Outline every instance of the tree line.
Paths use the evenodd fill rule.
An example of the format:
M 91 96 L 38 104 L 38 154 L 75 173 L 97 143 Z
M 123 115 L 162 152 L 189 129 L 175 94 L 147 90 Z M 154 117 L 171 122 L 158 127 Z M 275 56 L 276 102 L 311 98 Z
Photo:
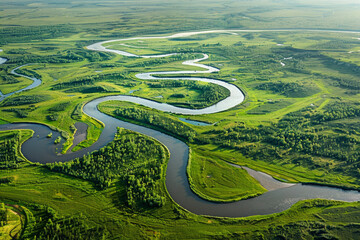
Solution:
M 26 26 L 6 27 L 0 29 L 0 42 L 3 44 L 18 42 L 25 42 L 27 43 L 32 40 L 40 40 L 52 38 L 56 38 L 62 36 L 67 36 L 71 34 L 77 32 L 73 25 L 65 24 L 61 25 L 56 25 L 34 26 Z
M 57 212 L 52 208 L 47 206 L 34 203 L 24 203 L 24 205 L 16 207 L 26 218 L 24 227 L 21 234 L 21 239 L 48 240 L 50 239 L 55 240 L 60 240 L 64 239 L 71 240 L 83 240 L 87 239 L 98 240 L 104 240 L 108 235 L 108 231 L 102 226 L 88 226 L 89 219 L 88 219 L 82 215 L 63 216 L 59 216 Z
M 322 167 L 329 169 L 329 163 L 320 163 L 314 160 L 318 157 L 334 159 L 337 163 L 332 170 L 344 172 L 353 176 L 360 177 L 360 141 L 358 138 L 359 130 L 355 125 L 343 123 L 340 128 L 334 127 L 334 120 L 354 118 L 360 116 L 360 106 L 358 103 L 342 102 L 335 102 L 325 107 L 324 111 L 317 111 L 310 107 L 286 115 L 279 122 L 268 125 L 261 125 L 257 127 L 248 127 L 242 124 L 222 130 L 217 130 L 209 131 L 208 134 L 216 134 L 217 137 L 201 139 L 204 141 L 210 141 L 223 146 L 237 149 L 245 155 L 257 159 L 271 161 L 275 160 L 288 161 L 292 161 L 297 164 L 305 165 L 311 168 Z
M 260 90 L 268 90 L 273 92 L 274 93 L 278 93 L 288 97 L 293 97 L 298 98 L 310 96 L 318 92 L 319 92 L 319 87 L 318 89 L 315 85 L 305 84 L 307 83 L 288 82 L 278 81 L 276 82 L 271 82 L 259 84 L 256 88 Z
M 132 107 L 122 107 L 116 110 L 112 113 L 121 118 L 125 118 L 130 119 L 151 125 L 164 130 L 170 133 L 183 138 L 188 141 L 192 141 L 196 135 L 196 132 L 190 127 L 180 121 L 177 121 L 167 117 L 162 116 L 154 112 Z
M 24 96 L 17 96 L 8 98 L 3 101 L 0 105 L 1 107 L 14 106 L 24 105 L 33 104 L 45 101 L 50 100 L 50 96 L 48 95 L 26 95 Z
M 193 108 L 203 108 L 214 104 L 230 96 L 230 91 L 223 87 L 216 84 L 211 83 L 207 84 L 202 84 L 196 81 L 169 80 L 161 80 L 153 82 L 147 83 L 150 88 L 175 88 L 186 87 L 190 90 L 199 91 L 200 93 L 196 103 L 194 102 L 188 104 L 193 106 Z M 182 106 L 186 103 L 181 103 Z
M 198 56 L 196 54 L 192 53 L 183 53 L 187 51 L 181 51 L 184 49 L 177 49 L 174 51 L 168 51 L 168 53 L 178 53 L 179 51 L 179 54 L 172 55 L 165 58 L 155 58 L 143 59 L 143 61 L 134 63 L 127 64 L 126 67 L 132 68 L 139 67 L 143 67 L 141 68 L 159 65 L 168 63 L 190 59 L 196 59 Z
M 0 139 L 0 169 L 14 169 L 19 168 L 19 163 L 23 161 L 17 157 L 17 149 L 19 145 L 20 137 L 19 133 L 17 132 L 13 132 L 1 138 Z
M 0 227 L 1 227 L 5 226 L 8 222 L 8 209 L 6 208 L 4 203 L 0 203 Z
M 154 207 L 163 205 L 164 199 L 159 191 L 160 185 L 160 178 L 163 170 L 162 165 L 166 158 L 165 151 L 163 147 L 148 137 L 133 132 L 129 130 L 118 128 L 115 139 L 105 147 L 81 158 L 77 158 L 71 161 L 63 163 L 59 162 L 45 165 L 47 168 L 53 171 L 64 173 L 93 182 L 98 188 L 103 189 L 109 187 L 114 180 L 119 179 L 125 183 L 126 189 L 126 201 L 129 207 L 143 206 Z
M 32 70 L 28 69 L 26 69 L 20 68 L 16 70 L 16 73 L 20 74 L 33 78 L 41 79 L 42 77 L 41 75 Z
M 119 80 L 126 79 L 127 77 L 127 72 L 123 72 L 121 73 L 115 73 L 101 74 L 91 75 L 83 77 L 77 78 L 69 82 L 64 82 L 56 84 L 52 87 L 52 90 L 59 90 L 88 85 L 92 85 L 96 82 L 102 81 L 113 80 Z

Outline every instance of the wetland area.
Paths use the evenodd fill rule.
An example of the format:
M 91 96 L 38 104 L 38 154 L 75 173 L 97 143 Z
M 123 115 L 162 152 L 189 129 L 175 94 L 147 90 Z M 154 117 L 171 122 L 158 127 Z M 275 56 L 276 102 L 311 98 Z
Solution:
M 360 29 L 355 22 L 359 6 L 355 3 L 326 3 L 326 7 L 312 3 L 308 5 L 281 2 L 276 5 L 270 0 L 261 1 L 263 8 L 254 3 L 201 0 L 192 4 L 182 3 L 165 5 L 159 0 L 134 8 L 134 3 L 110 1 L 95 5 L 90 1 L 82 0 L 80 5 L 68 2 L 50 5 L 44 0 L 37 3 L 24 5 L 15 10 L 8 1 L 0 4 L 3 8 L 0 43 L 0 238 L 13 239 L 101 239 L 357 239 L 360 220 L 360 107 L 359 103 Z M 324 10 L 323 19 L 316 24 L 300 14 L 306 9 L 308 15 L 317 18 L 317 8 Z M 349 21 L 340 12 L 350 10 L 355 19 Z M 94 18 L 100 12 L 107 12 L 102 18 Z M 122 16 L 115 22 L 113 16 Z M 35 16 L 47 19 L 46 23 Z M 299 18 L 303 28 L 298 28 Z M 324 12 L 333 9 L 330 15 Z
M 245 168 L 249 174 L 259 181 L 261 185 L 270 191 L 260 196 L 232 203 L 213 203 L 202 199 L 192 192 L 187 179 L 186 169 L 189 156 L 189 147 L 182 141 L 160 132 L 113 118 L 102 113 L 98 109 L 98 104 L 109 101 L 126 101 L 139 104 L 165 112 L 193 115 L 208 114 L 225 111 L 239 104 L 244 100 L 244 96 L 239 89 L 232 85 L 214 79 L 202 78 L 153 78 L 151 74 L 161 75 L 205 73 L 219 70 L 197 63 L 196 66 L 208 69 L 204 71 L 173 71 L 136 74 L 136 78 L 150 80 L 186 80 L 210 82 L 227 88 L 230 92 L 230 96 L 213 106 L 199 110 L 193 110 L 175 107 L 167 104 L 163 104 L 141 98 L 123 95 L 99 98 L 85 104 L 83 110 L 85 114 L 103 123 L 105 126 L 97 142 L 89 147 L 74 153 L 68 153 L 64 155 L 56 155 L 53 142 L 49 140 L 45 143 L 47 132 L 52 131 L 45 126 L 37 126 L 33 124 L 20 124 L 0 125 L 0 130 L 11 129 L 28 129 L 33 130 L 36 137 L 23 143 L 21 150 L 25 157 L 32 162 L 48 163 L 68 161 L 104 147 L 113 139 L 117 127 L 128 129 L 152 137 L 164 145 L 169 151 L 170 157 L 166 172 L 166 184 L 168 192 L 174 201 L 186 209 L 194 213 L 204 215 L 226 217 L 243 217 L 255 215 L 265 215 L 284 211 L 300 200 L 320 198 L 324 199 L 348 201 L 360 201 L 360 195 L 359 191 L 352 191 L 329 187 L 305 184 L 287 185 L 270 178 L 249 168 Z M 112 51 L 109 49 L 101 48 L 102 44 L 98 43 L 86 48 L 91 50 L 102 51 Z M 191 67 L 196 62 L 207 59 L 208 55 L 202 58 L 184 62 Z M 115 53 L 131 57 L 148 57 L 146 56 L 135 56 L 123 51 L 116 51 Z M 74 126 L 82 127 L 82 132 L 86 131 L 86 127 L 77 122 Z M 80 140 L 76 138 L 75 146 L 87 137 Z M 39 85 L 30 85 L 27 89 L 35 88 Z M 166 57 L 162 55 L 151 56 L 155 58 Z M 16 74 L 18 67 L 11 71 Z M 189 34 L 183 33 L 179 36 L 188 36 Z M 42 80 L 34 78 L 34 82 Z M 135 40 L 148 38 L 134 38 Z M 57 135 L 54 131 L 53 136 Z

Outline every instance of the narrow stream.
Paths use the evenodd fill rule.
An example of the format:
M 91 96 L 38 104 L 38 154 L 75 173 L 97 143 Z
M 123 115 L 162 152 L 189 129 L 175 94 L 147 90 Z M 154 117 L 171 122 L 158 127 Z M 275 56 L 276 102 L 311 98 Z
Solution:
M 29 65 L 30 64 L 27 64 L 17 67 L 11 71 L 11 74 L 22 77 L 27 78 L 33 81 L 34 82 L 30 85 L 26 87 L 16 91 L 8 93 L 9 94 L 2 94 L 0 90 L 0 102 L 2 101 L 6 98 L 14 94 L 19 93 L 23 91 L 29 90 L 39 86 L 42 83 L 41 79 L 38 79 L 34 77 L 30 77 L 22 74 L 20 74 L 15 71 L 25 66 Z M 0 64 L 2 64 L 6 62 L 8 60 L 4 58 L 0 58 Z

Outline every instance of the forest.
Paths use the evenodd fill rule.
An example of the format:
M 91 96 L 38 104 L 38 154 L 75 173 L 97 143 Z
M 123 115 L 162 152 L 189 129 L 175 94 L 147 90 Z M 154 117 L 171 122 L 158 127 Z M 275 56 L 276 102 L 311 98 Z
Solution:
M 123 73 L 118 73 L 104 74 L 100 74 L 87 76 L 83 78 L 73 79 L 73 80 L 69 82 L 59 83 L 55 84 L 52 88 L 54 90 L 60 90 L 77 87 L 81 86 L 92 85 L 96 82 L 102 81 L 105 80 L 121 80 L 126 79 L 127 72 Z
M 156 143 L 151 139 L 147 137 L 139 135 L 128 130 L 118 128 L 114 141 L 110 143 L 105 147 L 82 158 L 63 163 L 59 162 L 45 165 L 52 171 L 64 173 L 93 182 L 98 189 L 104 189 L 110 186 L 112 182 L 119 178 L 126 184 L 127 204 L 131 207 L 136 207 L 137 205 L 154 206 L 161 206 L 164 198 L 159 195 L 158 190 L 159 181 L 162 174 L 162 165 L 166 159 L 166 153 L 162 146 Z
M 136 108 L 121 108 L 114 111 L 115 116 L 122 118 L 130 119 L 142 123 L 148 124 L 157 128 L 166 130 L 168 132 L 174 135 L 176 135 L 188 141 L 192 141 L 196 134 L 196 133 L 192 128 L 181 122 L 172 119 L 167 117 L 159 116 L 156 112 L 146 111 Z
M 5 44 L 16 42 L 27 42 L 31 40 L 41 40 L 51 38 L 55 38 L 60 36 L 69 35 L 75 32 L 75 28 L 70 25 L 52 25 L 50 26 L 38 26 L 6 27 L 0 29 L 0 41 Z
M 42 102 L 48 100 L 49 100 L 50 97 L 47 95 L 30 95 L 26 96 L 18 96 L 7 99 L 0 104 L 0 106 L 5 106 L 3 107 L 12 106 L 27 105 Z
M 20 136 L 18 132 L 14 132 L 14 133 L 11 132 L 0 137 L 0 169 L 15 169 L 19 167 L 19 163 L 24 161 L 18 157 L 18 149 L 20 142 Z M 6 179 L 0 178 L 0 181 L 9 181 L 9 179 Z
M 212 138 L 214 143 L 237 149 L 246 155 L 256 159 L 266 159 L 266 161 L 291 161 L 296 164 L 306 166 L 311 169 L 323 168 L 329 171 L 340 172 L 359 178 L 360 170 L 359 140 L 356 136 L 359 129 L 353 124 L 341 124 L 342 128 L 335 127 L 331 123 L 336 120 L 343 120 L 355 118 L 360 116 L 360 109 L 358 103 L 344 102 L 335 101 L 327 105 L 323 111 L 316 111 L 312 106 L 286 115 L 277 123 L 269 126 L 248 127 L 244 124 L 219 131 L 209 131 L 208 134 L 215 133 L 217 138 Z M 318 161 L 316 157 L 324 157 L 336 160 L 335 164 Z

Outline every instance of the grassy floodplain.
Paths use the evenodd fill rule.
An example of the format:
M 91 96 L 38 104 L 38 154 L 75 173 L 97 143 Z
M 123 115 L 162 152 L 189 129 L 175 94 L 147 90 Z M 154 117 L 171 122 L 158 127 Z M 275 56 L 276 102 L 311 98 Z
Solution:
M 92 183 L 67 175 L 50 171 L 46 167 L 27 164 L 20 168 L 2 171 L 2 177 L 12 179 L 11 184 L 1 184 L 2 198 L 5 203 L 21 205 L 25 210 L 28 225 L 24 230 L 25 236 L 30 237 L 35 235 L 45 238 L 44 230 L 58 236 L 64 236 L 60 229 L 66 228 L 70 233 L 74 232 L 81 233 L 83 237 L 89 237 L 93 234 L 110 239 L 116 238 L 120 235 L 126 238 L 159 238 L 174 239 L 180 232 L 185 239 L 223 237 L 233 238 L 237 237 L 253 239 L 261 237 L 270 238 L 279 235 L 292 238 L 299 234 L 303 237 L 312 237 L 314 230 L 324 236 L 345 236 L 353 239 L 357 234 L 357 225 L 353 223 L 358 221 L 359 204 L 320 200 L 312 200 L 301 202 L 283 213 L 270 215 L 236 219 L 217 218 L 198 216 L 185 211 L 171 201 L 166 192 L 163 171 L 158 190 L 164 198 L 164 205 L 159 208 L 151 208 L 142 206 L 134 207 L 129 207 L 126 202 L 126 189 L 120 179 L 116 180 L 108 187 L 102 190 Z M 71 229 L 66 226 L 67 222 L 75 223 Z M 58 224 L 57 231 L 52 223 Z M 37 231 L 44 229 L 41 233 Z
M 5 94 L 22 88 L 32 82 L 28 79 L 10 74 L 11 69 L 27 64 L 18 70 L 25 75 L 42 78 L 42 84 L 37 88 L 14 95 L 0 103 L 0 123 L 17 122 L 33 122 L 44 123 L 62 132 L 63 153 L 71 146 L 75 131 L 74 124 L 80 121 L 88 125 L 87 139 L 75 147 L 73 151 L 89 146 L 97 140 L 103 127 L 101 123 L 83 114 L 81 110 L 85 103 L 99 97 L 119 94 L 132 95 L 187 108 L 199 108 L 211 105 L 226 97 L 226 93 L 210 99 L 214 92 L 224 91 L 209 84 L 189 85 L 188 80 L 174 87 L 174 81 L 146 81 L 135 78 L 136 73 L 159 71 L 203 70 L 181 64 L 185 60 L 199 58 L 203 52 L 210 56 L 203 63 L 220 69 L 218 73 L 188 75 L 224 80 L 237 86 L 247 95 L 244 103 L 224 112 L 199 116 L 181 116 L 161 112 L 127 102 L 109 102 L 101 104 L 100 110 L 112 116 L 166 132 L 187 142 L 192 150 L 187 172 L 192 190 L 204 199 L 222 202 L 234 201 L 263 193 L 265 189 L 244 171 L 230 166 L 228 162 L 246 166 L 265 172 L 280 180 L 290 182 L 309 182 L 355 189 L 360 189 L 359 142 L 359 93 L 360 33 L 311 32 L 305 30 L 206 34 L 170 39 L 132 40 L 111 43 L 108 47 L 141 55 L 181 53 L 175 57 L 156 59 L 130 58 L 113 54 L 88 51 L 84 47 L 98 41 L 141 36 L 166 36 L 177 32 L 222 29 L 288 29 L 301 27 L 305 29 L 359 30 L 359 5 L 353 1 L 320 1 L 316 3 L 305 0 L 296 2 L 248 1 L 217 1 L 203 0 L 195 2 L 167 3 L 160 1 L 138 3 L 119 1 L 94 2 L 90 1 L 51 3 L 41 0 L 35 3 L 26 1 L 1 1 L 0 6 L 0 56 L 9 60 L 0 67 L 0 91 Z M 174 239 L 178 238 L 191 239 L 292 239 L 296 238 L 353 239 L 358 238 L 359 216 L 359 204 L 320 200 L 308 200 L 299 203 L 283 213 L 234 219 L 197 216 L 183 209 L 171 200 L 165 187 L 166 154 L 152 158 L 145 155 L 131 160 L 123 156 L 116 156 L 109 162 L 95 154 L 81 160 L 72 161 L 68 165 L 44 166 L 27 162 L 20 153 L 21 143 L 33 135 L 30 131 L 1 132 L 0 199 L 9 210 L 8 220 L 0 224 L 0 238 L 8 238 L 20 230 L 23 239 L 45 239 L 49 236 L 70 239 Z M 163 149 L 159 143 L 135 133 L 122 133 L 125 138 L 116 138 L 114 143 L 132 151 L 140 151 L 149 145 L 157 149 Z M 179 117 L 212 123 L 208 126 L 197 126 L 179 121 Z M 120 162 L 117 169 L 108 170 L 107 164 L 113 165 Z M 148 121 L 148 116 L 157 116 L 159 121 Z M 138 144 L 131 146 L 123 142 L 127 139 Z M 112 155 L 107 147 L 101 153 Z M 154 194 L 147 193 L 145 189 L 152 189 Z M 145 191 L 147 198 L 138 197 Z M 144 175 L 155 176 L 149 180 Z M 154 165 L 146 165 L 144 159 Z M 131 174 L 123 176 L 129 169 Z

